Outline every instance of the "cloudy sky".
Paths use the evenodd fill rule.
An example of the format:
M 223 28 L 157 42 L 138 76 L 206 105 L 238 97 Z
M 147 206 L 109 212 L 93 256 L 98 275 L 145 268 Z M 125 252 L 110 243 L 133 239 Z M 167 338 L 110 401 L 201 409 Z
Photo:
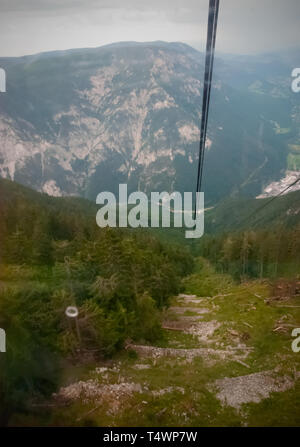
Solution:
M 206 31 L 208 0 L 0 0 L 0 56 L 17 56 L 51 50 L 98 46 L 116 41 L 147 41 L 160 40 L 185 42 L 199 49 L 204 49 Z M 300 0 L 220 0 L 220 6 L 217 42 L 217 51 L 221 52 L 246 54 L 271 51 L 291 47 L 300 46 Z

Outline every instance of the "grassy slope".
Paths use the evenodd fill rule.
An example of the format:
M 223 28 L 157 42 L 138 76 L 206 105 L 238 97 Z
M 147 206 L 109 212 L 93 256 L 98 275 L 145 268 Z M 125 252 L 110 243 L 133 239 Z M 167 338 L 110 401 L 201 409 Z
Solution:
M 180 358 L 144 359 L 138 359 L 131 353 L 123 352 L 105 364 L 109 366 L 115 365 L 119 370 L 119 374 L 109 370 L 107 378 L 96 376 L 97 380 L 108 383 L 117 383 L 122 376 L 126 382 L 137 382 L 153 391 L 171 386 L 184 387 L 186 393 L 176 391 L 158 396 L 153 396 L 146 392 L 130 396 L 117 413 L 113 415 L 109 410 L 109 402 L 87 415 L 90 410 L 94 410 L 96 406 L 95 402 L 90 403 L 76 402 L 67 407 L 55 407 L 50 410 L 40 408 L 30 416 L 18 415 L 15 419 L 15 424 L 36 424 L 81 425 L 85 424 L 106 425 L 146 425 L 150 426 L 179 425 L 184 426 L 191 425 L 208 426 L 223 425 L 300 425 L 299 413 L 300 391 L 299 380 L 294 389 L 281 393 L 275 393 L 269 398 L 257 404 L 246 404 L 241 415 L 229 407 L 222 407 L 214 392 L 208 390 L 208 384 L 219 378 L 237 376 L 277 368 L 286 375 L 299 368 L 299 355 L 291 351 L 291 333 L 272 332 L 281 316 L 287 315 L 287 322 L 293 327 L 300 327 L 300 315 L 298 307 L 278 307 L 274 304 L 268 305 L 263 301 L 273 293 L 267 281 L 254 281 L 240 285 L 234 284 L 229 276 L 216 274 L 209 264 L 201 262 L 193 275 L 184 280 L 186 293 L 196 294 L 203 297 L 203 306 L 209 309 L 211 313 L 203 315 L 203 322 L 212 318 L 222 323 L 211 346 L 217 347 L 216 342 L 229 347 L 233 341 L 228 329 L 247 335 L 245 343 L 255 348 L 246 361 L 250 368 L 246 368 L 242 365 L 233 361 L 218 362 L 212 366 L 207 365 L 202 359 L 198 358 L 189 363 Z M 75 198 L 51 198 L 5 180 L 0 180 L 1 201 L 13 205 L 13 201 L 17 195 L 33 201 L 40 201 L 44 206 L 65 207 L 94 215 L 95 207 L 90 202 Z M 82 366 L 66 365 L 62 386 L 80 379 L 95 378 L 95 364 Z M 264 221 L 267 226 L 275 216 L 285 216 L 288 208 L 297 204 L 300 193 L 292 193 L 274 202 L 274 210 L 267 213 Z M 193 336 L 167 330 L 160 346 L 178 346 L 189 348 L 197 347 L 197 340 Z M 224 213 L 224 208 L 228 211 L 227 222 L 236 220 L 239 208 L 242 215 L 251 212 L 251 206 L 257 206 L 257 201 L 249 201 L 242 205 L 232 201 L 232 209 L 225 207 L 219 211 L 220 230 L 225 221 L 220 218 Z M 20 285 L 31 282 L 40 284 L 47 280 L 48 272 L 37 269 L 35 275 L 29 277 L 18 275 Z M 16 283 L 15 272 L 2 272 L 1 280 Z M 139 370 L 134 367 L 137 362 L 150 365 L 149 369 Z M 289 306 L 300 305 L 295 298 L 283 303 Z M 213 299 L 206 298 L 220 294 L 226 292 L 226 296 L 220 296 Z M 167 230 L 161 230 L 162 238 Z M 253 327 L 245 326 L 245 322 Z
M 254 348 L 245 361 L 249 368 L 229 359 L 210 365 L 199 357 L 189 362 L 181 358 L 164 357 L 157 359 L 138 358 L 132 351 L 122 352 L 116 357 L 100 365 L 72 366 L 66 370 L 63 385 L 79 380 L 96 379 L 99 383 L 112 384 L 121 382 L 141 384 L 144 389 L 142 393 L 136 393 L 121 400 L 121 404 L 117 412 L 111 412 L 112 398 L 99 406 L 96 401 L 89 402 L 75 401 L 66 408 L 58 406 L 50 410 L 41 410 L 36 414 L 25 419 L 25 423 L 52 424 L 64 425 L 139 426 L 233 426 L 245 425 L 256 426 L 300 425 L 299 409 L 300 395 L 300 386 L 299 379 L 293 389 L 279 393 L 272 393 L 270 397 L 258 403 L 244 404 L 240 413 L 231 407 L 221 405 L 210 385 L 214 380 L 226 377 L 234 377 L 277 368 L 279 375 L 289 375 L 300 367 L 299 355 L 291 351 L 291 331 L 284 333 L 272 332 L 281 316 L 287 315 L 287 322 L 296 327 L 300 326 L 300 307 L 277 307 L 277 303 L 266 304 L 265 299 L 272 295 L 272 289 L 268 281 L 254 281 L 238 285 L 225 275 L 219 276 L 206 261 L 199 260 L 197 271 L 185 280 L 185 293 L 192 293 L 202 297 L 201 307 L 209 309 L 211 313 L 203 314 L 203 321 L 216 320 L 222 324 L 215 332 L 210 347 L 223 349 L 234 344 L 234 337 L 230 331 L 234 330 L 242 337 L 246 345 Z M 172 347 L 176 346 L 189 349 L 197 346 L 197 341 L 195 337 L 174 331 L 165 331 L 165 338 L 160 345 Z M 180 387 L 170 392 L 156 396 L 151 394 L 151 390 L 161 390 L 170 387 Z M 106 374 L 95 374 L 95 366 L 105 366 L 109 368 Z M 297 305 L 297 298 L 283 302 L 285 306 Z M 140 370 L 135 367 L 136 364 L 148 365 L 148 369 Z M 184 394 L 179 389 L 184 388 Z M 174 304 L 178 305 L 175 297 Z M 18 416 L 14 422 L 18 423 Z

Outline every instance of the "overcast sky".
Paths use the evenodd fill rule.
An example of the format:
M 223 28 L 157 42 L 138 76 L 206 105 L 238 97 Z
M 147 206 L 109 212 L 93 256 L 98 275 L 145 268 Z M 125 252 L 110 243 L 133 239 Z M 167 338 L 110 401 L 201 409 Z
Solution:
M 0 56 L 17 56 L 51 50 L 99 46 L 109 43 L 121 41 L 152 41 L 156 40 L 173 41 L 183 41 L 203 51 L 206 35 L 208 0 L 0 0 Z M 216 50 L 220 52 L 248 54 L 300 46 L 300 0 L 220 0 L 220 8 Z

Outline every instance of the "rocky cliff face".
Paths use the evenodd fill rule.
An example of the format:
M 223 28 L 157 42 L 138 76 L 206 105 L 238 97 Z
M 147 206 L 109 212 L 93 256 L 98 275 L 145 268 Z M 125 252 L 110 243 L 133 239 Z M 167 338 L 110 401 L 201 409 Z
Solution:
M 104 190 L 117 191 L 119 182 L 126 182 L 131 190 L 159 191 L 166 190 L 194 191 L 196 178 L 203 72 L 204 64 L 203 55 L 184 44 L 168 44 L 159 42 L 146 44 L 118 44 L 92 49 L 49 53 L 21 58 L 0 59 L 0 64 L 7 72 L 7 93 L 0 96 L 0 175 L 53 195 L 82 195 L 94 199 L 97 193 Z M 244 82 L 239 81 L 237 60 L 217 60 L 213 84 L 205 164 L 205 189 L 208 202 L 214 202 L 229 194 L 243 193 L 257 195 L 270 182 L 284 176 L 290 145 L 297 148 L 299 115 L 295 94 L 291 94 L 289 82 L 283 83 L 285 72 L 282 66 L 272 77 L 267 70 L 272 61 L 262 67 L 258 64 L 255 70 L 249 61 L 239 68 Z M 290 73 L 286 63 L 286 74 L 288 81 Z

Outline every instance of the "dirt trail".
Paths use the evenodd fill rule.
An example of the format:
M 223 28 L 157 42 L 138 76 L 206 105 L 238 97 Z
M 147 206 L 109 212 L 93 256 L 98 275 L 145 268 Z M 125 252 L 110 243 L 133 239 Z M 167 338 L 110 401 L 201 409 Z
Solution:
M 175 307 L 171 307 L 170 310 L 171 311 L 177 314 L 183 314 L 187 312 L 192 312 L 196 314 L 202 314 L 209 313 L 210 311 L 209 309 L 205 308 L 192 307 L 174 306 Z
M 61 389 L 55 396 L 56 400 L 74 401 L 79 400 L 84 403 L 93 403 L 95 412 L 100 408 L 107 408 L 106 414 L 115 416 L 129 409 L 133 400 L 143 399 L 139 405 L 146 406 L 155 399 L 164 399 L 164 396 L 176 393 L 176 402 L 180 402 L 181 396 L 185 396 L 189 391 L 189 383 L 185 381 L 178 381 L 176 387 L 173 382 L 168 380 L 161 384 L 155 381 L 151 382 L 154 373 L 158 373 L 159 377 L 164 377 L 164 372 L 170 363 L 173 367 L 185 365 L 189 368 L 194 368 L 193 362 L 198 358 L 202 360 L 204 369 L 224 364 L 224 369 L 229 362 L 233 362 L 241 369 L 246 371 L 243 375 L 231 377 L 231 368 L 228 377 L 218 375 L 216 380 L 211 380 L 209 375 L 203 386 L 206 392 L 210 393 L 216 398 L 224 408 L 232 407 L 242 418 L 246 418 L 242 410 L 243 404 L 258 403 L 262 400 L 270 397 L 273 392 L 283 392 L 292 388 L 300 375 L 295 371 L 294 375 L 280 374 L 276 371 L 269 369 L 265 371 L 246 373 L 251 367 L 251 355 L 254 349 L 251 345 L 246 345 L 240 337 L 240 333 L 233 328 L 234 322 L 218 320 L 216 312 L 222 304 L 216 305 L 213 299 L 194 295 L 180 294 L 165 314 L 165 320 L 162 326 L 169 338 L 166 347 L 129 343 L 124 347 L 129 351 L 135 351 L 139 358 L 134 365 L 130 367 L 134 371 L 145 376 L 132 375 L 121 362 L 115 367 L 99 367 L 95 369 L 92 379 L 76 382 Z M 181 421 L 189 422 L 185 411 L 181 415 Z M 158 414 L 167 414 L 168 406 L 164 406 Z M 248 306 L 251 311 L 255 310 L 255 306 Z M 246 328 L 253 328 L 252 324 L 247 324 Z M 143 409 L 139 408 L 139 412 L 143 413 Z
M 132 349 L 136 351 L 141 357 L 146 357 L 157 358 L 166 356 L 177 357 L 183 357 L 190 360 L 196 357 L 201 357 L 205 359 L 210 365 L 215 363 L 218 360 L 226 360 L 230 355 L 232 359 L 233 358 L 238 357 L 235 350 L 224 350 L 208 348 L 191 348 L 187 349 L 183 348 L 162 348 L 153 346 L 143 345 L 128 344 L 125 349 Z
M 167 319 L 163 323 L 163 329 L 178 331 L 183 333 L 192 335 L 199 340 L 199 348 L 163 348 L 154 346 L 129 344 L 125 348 L 135 350 L 140 356 L 151 357 L 160 357 L 164 356 L 183 357 L 190 359 L 197 357 L 201 357 L 211 364 L 215 363 L 217 359 L 222 360 L 238 360 L 245 359 L 248 355 L 251 349 L 242 344 L 225 348 L 213 348 L 209 345 L 214 343 L 218 340 L 214 336 L 215 332 L 222 324 L 211 317 L 210 321 L 200 321 L 204 314 L 208 314 L 213 311 L 207 308 L 177 306 L 182 301 L 186 302 L 192 300 L 197 304 L 210 298 L 200 298 L 195 295 L 180 294 L 177 298 L 175 305 L 169 308 Z M 190 316 L 182 315 L 187 312 L 193 313 L 197 315 Z M 175 319 L 171 319 L 173 314 Z M 206 346 L 202 346 L 204 341 Z
M 198 297 L 195 295 L 180 294 L 177 298 L 175 305 L 169 309 L 169 315 L 173 315 L 177 318 L 173 320 L 169 316 L 167 320 L 162 324 L 165 329 L 178 331 L 187 334 L 191 334 L 198 338 L 201 345 L 206 344 L 206 347 L 192 348 L 165 348 L 143 345 L 128 344 L 126 348 L 135 350 L 140 357 L 147 357 L 156 358 L 167 357 L 184 358 L 188 361 L 200 356 L 208 367 L 220 361 L 235 361 L 247 368 L 251 368 L 245 361 L 253 349 L 240 342 L 239 338 L 234 339 L 238 334 L 236 331 L 227 329 L 229 334 L 234 335 L 232 345 L 225 348 L 211 348 L 209 344 L 222 345 L 215 336 L 215 331 L 223 325 L 214 319 L 212 315 L 210 320 L 206 321 L 201 321 L 203 314 L 213 314 L 213 310 L 217 308 L 212 302 L 212 309 L 204 307 L 199 309 L 198 305 L 210 299 L 207 297 Z M 211 384 L 206 385 L 208 389 L 216 392 L 216 396 L 220 401 L 222 405 L 228 405 L 234 408 L 238 411 L 243 403 L 258 402 L 267 397 L 273 392 L 279 392 L 287 390 L 293 387 L 296 380 L 300 377 L 300 373 L 296 373 L 293 378 L 286 376 L 279 376 L 273 371 L 263 371 L 261 372 L 229 378 L 220 379 Z M 182 314 L 189 312 L 198 315 L 189 317 Z M 190 307 L 184 307 L 188 303 Z

